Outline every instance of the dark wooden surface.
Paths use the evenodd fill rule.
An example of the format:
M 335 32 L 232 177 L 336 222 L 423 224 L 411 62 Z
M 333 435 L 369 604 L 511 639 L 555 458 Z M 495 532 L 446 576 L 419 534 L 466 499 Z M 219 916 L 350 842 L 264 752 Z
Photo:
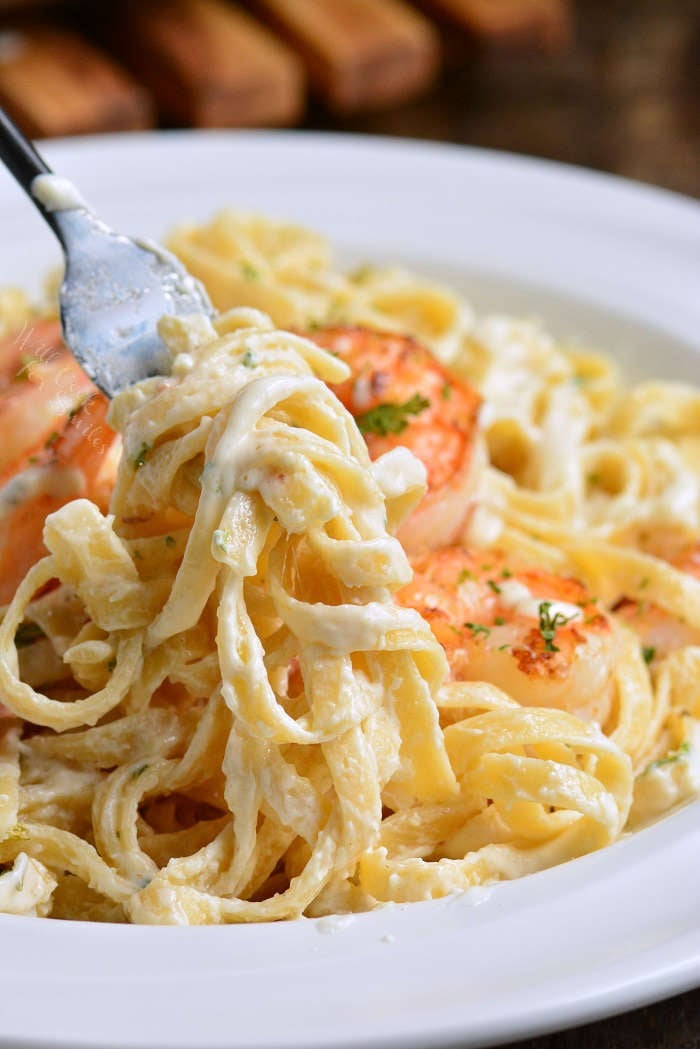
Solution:
M 559 55 L 489 52 L 475 47 L 454 33 L 446 34 L 447 70 L 431 94 L 397 110 L 340 120 L 317 107 L 310 110 L 306 126 L 449 141 L 526 153 L 613 172 L 700 197 L 700 0 L 577 0 L 574 47 Z
M 400 109 L 341 121 L 317 108 L 309 113 L 308 127 L 435 139 L 531 154 L 620 174 L 700 197 L 700 0 L 580 0 L 576 6 L 576 41 L 570 53 L 555 56 L 484 53 L 459 40 L 449 42 L 449 68 L 432 94 Z M 700 1049 L 700 990 L 627 1014 L 573 1030 L 518 1043 L 518 1049 Z

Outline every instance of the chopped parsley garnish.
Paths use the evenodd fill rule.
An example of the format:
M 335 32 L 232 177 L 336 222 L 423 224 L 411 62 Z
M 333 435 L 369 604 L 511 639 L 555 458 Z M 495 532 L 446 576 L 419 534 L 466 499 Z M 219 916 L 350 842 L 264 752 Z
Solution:
M 241 271 L 246 280 L 253 281 L 260 279 L 260 273 L 258 269 L 248 261 L 243 261 L 241 264 Z
M 245 367 L 249 368 L 253 367 L 258 363 L 256 357 L 250 350 L 246 350 L 241 360 L 241 364 Z
M 464 627 L 470 630 L 475 637 L 482 633 L 487 638 L 491 632 L 490 628 L 482 624 L 470 622 L 464 622 Z
M 466 569 L 460 571 L 457 581 L 459 586 L 463 583 L 468 580 L 472 580 L 474 577 L 472 572 Z
M 638 586 L 639 589 L 646 589 L 650 583 L 650 579 L 647 577 L 645 577 L 639 581 Z
M 506 619 L 502 616 L 497 616 L 494 620 L 494 624 L 497 626 L 501 626 L 505 625 L 506 621 Z
M 132 779 L 136 779 L 140 777 L 149 767 L 149 763 L 144 763 L 133 770 L 130 777 Z
M 359 266 L 349 274 L 350 279 L 355 283 L 362 283 L 372 276 L 374 269 L 373 265 L 364 264 Z
M 133 461 L 135 469 L 141 468 L 144 464 L 152 446 L 144 442 L 141 446 Z
M 553 617 L 551 613 L 552 601 L 542 601 L 539 605 L 539 631 L 545 643 L 545 651 L 558 653 L 559 649 L 554 643 L 556 632 L 558 628 L 567 624 L 574 616 L 566 616 L 562 613 L 558 611 Z
M 644 662 L 648 665 L 651 663 L 655 656 L 656 652 L 656 648 L 651 646 L 644 646 L 641 651 Z
M 443 400 L 449 400 L 452 395 L 452 387 L 449 383 L 445 383 L 442 388 L 441 395 Z
M 20 356 L 21 367 L 15 374 L 13 378 L 13 382 L 23 382 L 31 380 L 30 368 L 40 362 L 39 358 L 31 354 L 23 353 Z
M 490 579 L 491 580 L 487 580 L 487 584 L 492 591 L 496 594 L 501 594 L 501 589 L 499 585 L 495 581 Z
M 601 475 L 596 472 L 592 472 L 588 474 L 586 479 L 589 485 L 594 486 L 600 486 L 601 482 Z
M 175 537 L 171 535 L 166 535 L 165 538 L 165 543 L 166 545 L 171 547 L 175 545 L 176 543 Z
M 37 624 L 30 622 L 22 624 L 17 630 L 14 639 L 16 647 L 24 647 L 46 636 L 43 630 Z
M 59 439 L 60 435 L 57 431 L 53 431 L 47 438 L 43 446 L 47 449 L 53 447 Z
M 504 568 L 501 573 L 501 578 L 506 579 L 512 578 L 513 572 L 507 568 Z
M 654 770 L 677 762 L 685 757 L 691 751 L 691 745 L 689 741 L 685 741 L 673 752 L 664 757 L 651 762 L 643 771 L 640 775 L 645 775 Z
M 430 406 L 430 401 L 417 393 L 412 397 L 402 404 L 388 402 L 380 404 L 356 417 L 356 422 L 361 433 L 366 434 L 371 433 L 383 436 L 402 433 L 408 426 L 408 416 L 420 414 Z
M 79 413 L 86 403 L 89 398 L 83 395 L 70 410 L 67 417 L 69 422 L 73 420 L 78 413 Z

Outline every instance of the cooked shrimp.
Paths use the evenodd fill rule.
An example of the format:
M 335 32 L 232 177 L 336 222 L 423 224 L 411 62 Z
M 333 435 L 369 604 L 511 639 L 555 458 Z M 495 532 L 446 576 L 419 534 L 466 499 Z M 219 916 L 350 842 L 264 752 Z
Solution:
M 0 484 L 18 471 L 22 460 L 35 451 L 40 451 L 46 441 L 63 426 L 66 414 L 77 406 L 87 395 L 96 392 L 94 387 L 62 342 L 59 324 L 53 320 L 40 320 L 24 328 L 0 344 L 0 427 L 3 437 L 0 447 Z
M 87 497 L 106 510 L 115 479 L 121 442 L 105 422 L 108 402 L 104 395 L 95 393 L 72 412 L 61 433 L 52 434 L 34 454 L 25 454 L 18 471 L 0 488 L 0 604 L 8 603 L 29 568 L 45 554 L 42 535 L 45 517 L 73 498 Z
M 523 705 L 561 708 L 586 720 L 604 724 L 610 715 L 616 647 L 613 625 L 581 582 L 517 563 L 498 551 L 472 551 L 451 547 L 414 559 L 415 579 L 396 594 L 400 604 L 417 609 L 425 618 L 445 650 L 453 680 L 484 680 L 501 688 Z
M 332 388 L 341 401 L 355 417 L 365 437 L 370 455 L 374 459 L 398 445 L 406 446 L 421 460 L 427 470 L 427 494 L 400 530 L 399 537 L 407 550 L 414 552 L 435 548 L 455 541 L 462 531 L 471 505 L 480 464 L 478 432 L 479 396 L 465 383 L 449 375 L 428 350 L 409 337 L 357 327 L 334 327 L 311 332 L 309 337 L 347 362 L 352 370 L 351 379 Z
M 647 662 L 663 657 L 678 648 L 693 645 L 700 645 L 700 631 L 654 603 L 623 597 L 613 608 L 613 613 L 639 636 Z M 674 552 L 668 559 L 670 564 L 695 578 L 700 579 L 700 542 L 687 544 Z

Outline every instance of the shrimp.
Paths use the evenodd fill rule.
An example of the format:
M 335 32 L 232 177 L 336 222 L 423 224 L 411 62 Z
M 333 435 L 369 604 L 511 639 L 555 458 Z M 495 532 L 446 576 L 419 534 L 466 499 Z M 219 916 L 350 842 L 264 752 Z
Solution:
M 613 613 L 637 634 L 643 647 L 644 655 L 647 662 L 664 657 L 677 648 L 694 645 L 700 645 L 700 630 L 681 620 L 655 603 L 622 597 L 613 607 Z M 700 580 L 700 542 L 691 542 L 669 553 L 668 560 L 672 566 Z
M 64 423 L 66 414 L 96 389 L 62 342 L 59 324 L 54 320 L 38 320 L 30 327 L 26 326 L 10 338 L 0 343 L 0 427 L 3 437 L 0 447 L 0 485 L 14 475 L 28 455 L 41 450 L 44 444 Z
M 561 708 L 585 720 L 605 725 L 610 715 L 614 693 L 613 673 L 617 649 L 613 624 L 584 586 L 576 580 L 519 564 L 500 551 L 471 551 L 452 546 L 414 559 L 414 580 L 396 593 L 399 604 L 419 610 L 445 650 L 453 681 L 482 680 L 498 686 L 523 705 Z
M 414 512 L 399 530 L 398 537 L 408 551 L 416 553 L 454 542 L 462 532 L 471 507 L 483 456 L 478 436 L 479 396 L 470 386 L 450 375 L 429 351 L 410 337 L 358 327 L 333 327 L 309 332 L 309 338 L 346 361 L 353 371 L 350 379 L 331 388 L 355 418 L 364 435 L 372 460 L 400 444 L 408 447 L 425 466 L 427 473 L 427 492 Z
M 26 454 L 14 476 L 7 480 L 0 490 L 0 604 L 7 604 L 29 568 L 45 554 L 42 535 L 45 518 L 73 498 L 86 497 L 106 511 L 115 480 L 121 442 L 105 421 L 109 401 L 101 394 L 95 393 L 74 411 L 60 434 L 56 431 L 35 454 Z

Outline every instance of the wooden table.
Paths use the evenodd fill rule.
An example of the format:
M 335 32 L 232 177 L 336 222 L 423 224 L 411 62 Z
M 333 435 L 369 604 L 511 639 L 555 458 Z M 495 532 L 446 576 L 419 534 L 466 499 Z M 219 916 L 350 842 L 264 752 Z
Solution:
M 433 139 L 526 153 L 613 172 L 700 197 L 700 3 L 696 0 L 579 0 L 577 7 L 577 40 L 573 52 L 557 57 L 474 53 L 459 42 L 450 56 L 448 72 L 431 95 L 397 110 L 342 120 L 332 118 L 318 108 L 310 112 L 307 127 Z M 700 1049 L 700 989 L 651 1007 L 575 1030 L 519 1043 L 519 1049 Z
M 498 53 L 470 50 L 466 41 L 450 42 L 446 73 L 431 94 L 399 109 L 341 120 L 317 108 L 310 111 L 307 127 L 434 139 L 532 154 L 620 174 L 700 197 L 700 0 L 578 0 L 576 7 L 576 41 L 571 51 L 558 55 Z

